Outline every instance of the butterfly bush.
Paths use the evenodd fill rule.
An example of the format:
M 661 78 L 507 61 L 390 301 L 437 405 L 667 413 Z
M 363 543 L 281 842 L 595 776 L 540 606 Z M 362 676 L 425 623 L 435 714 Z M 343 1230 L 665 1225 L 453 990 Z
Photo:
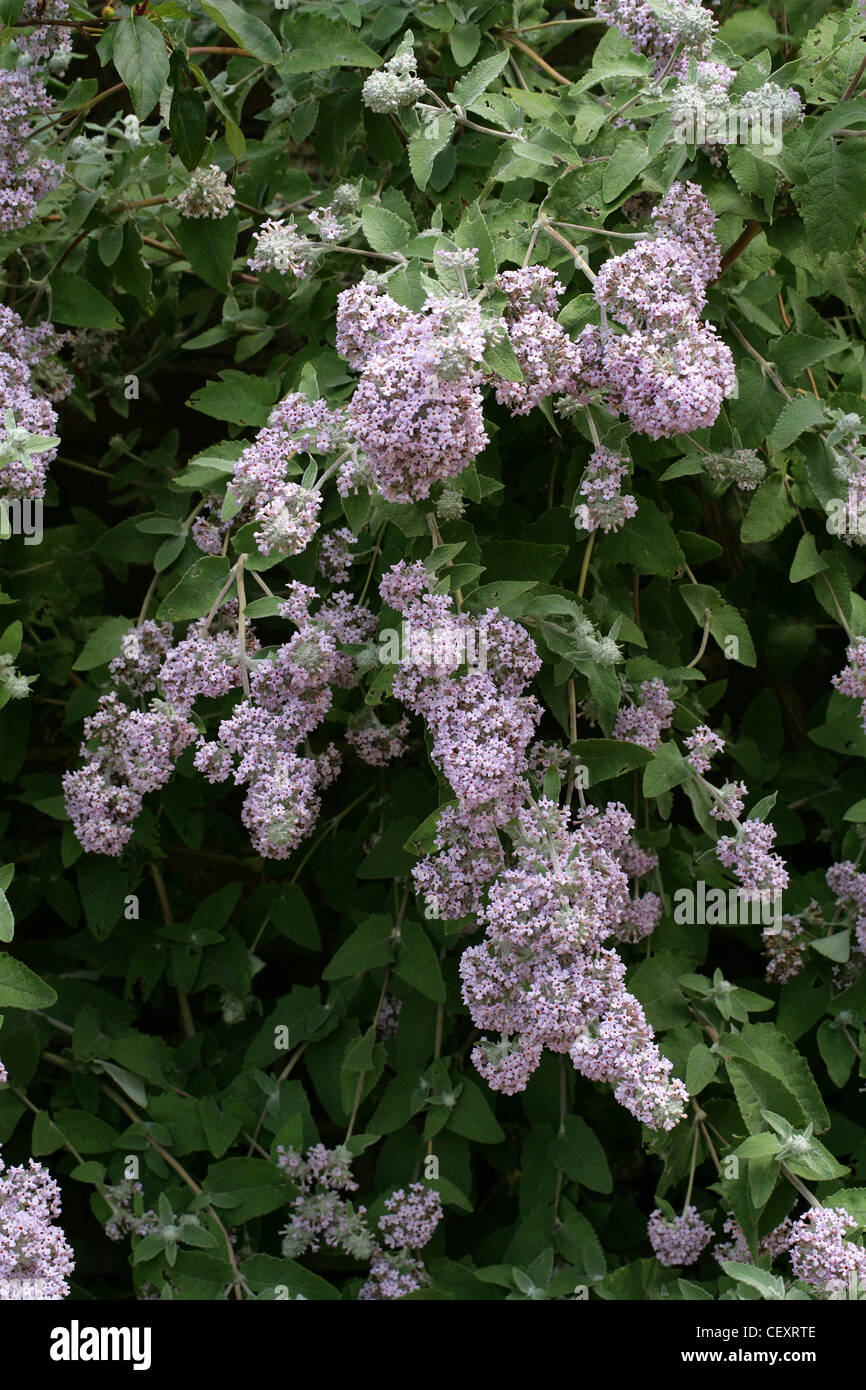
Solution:
M 419 23 L 398 5 L 250 4 L 241 31 L 219 6 L 76 10 L 63 0 L 7 6 L 0 45 L 0 768 L 9 790 L 0 857 L 0 1298 L 243 1301 L 650 1301 L 662 1321 L 681 1301 L 794 1303 L 804 1323 L 814 1302 L 858 1298 L 866 1282 L 862 1164 L 866 943 L 866 605 L 861 594 L 866 513 L 862 131 L 864 5 L 732 12 L 687 0 L 605 0 L 578 21 L 553 7 L 426 7 Z

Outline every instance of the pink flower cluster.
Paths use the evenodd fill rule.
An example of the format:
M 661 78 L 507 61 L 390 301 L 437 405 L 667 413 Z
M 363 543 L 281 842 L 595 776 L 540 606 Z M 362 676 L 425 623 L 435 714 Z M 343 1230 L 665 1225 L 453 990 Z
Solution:
M 0 1301 L 30 1300 L 55 1301 L 65 1298 L 69 1292 L 67 1277 L 74 1269 L 73 1252 L 60 1226 L 53 1223 L 62 1208 L 59 1186 L 41 1164 L 31 1159 L 27 1168 L 21 1166 L 7 1167 L 0 1158 Z
M 580 485 L 580 493 L 585 500 L 577 507 L 576 518 L 582 528 L 591 532 L 599 528 L 606 533 L 619 530 L 623 524 L 637 513 L 637 503 L 634 497 L 621 491 L 622 480 L 629 472 L 629 462 L 628 458 L 599 445 L 592 453 Z
M 48 115 L 52 102 L 36 67 L 0 68 L 0 232 L 5 234 L 24 226 L 34 218 L 40 200 L 58 184 L 62 170 L 52 159 L 35 155 L 29 144 L 35 128 L 32 117 Z
M 716 844 L 717 857 L 723 866 L 733 872 L 745 894 L 753 896 L 783 891 L 788 886 L 789 876 L 782 858 L 771 851 L 777 833 L 771 823 L 755 819 L 748 819 L 739 828 L 734 836 L 721 837 Z
M 370 1277 L 358 1294 L 359 1301 L 393 1300 L 415 1291 L 428 1281 L 423 1262 L 417 1258 L 417 1252 L 429 1243 L 442 1217 L 441 1200 L 437 1192 L 418 1183 L 412 1183 L 407 1190 L 398 1189 L 385 1202 L 386 1213 L 379 1219 L 378 1228 L 385 1248 L 375 1246 L 370 1259 Z
M 752 1257 L 747 1240 L 734 1214 L 730 1212 L 723 1226 L 723 1232 L 731 1238 L 727 1241 L 716 1243 L 712 1253 L 717 1262 L 730 1261 L 740 1263 L 752 1263 Z M 774 1260 L 787 1250 L 793 1221 L 788 1216 L 775 1229 L 758 1242 L 758 1255 L 768 1255 Z
M 833 677 L 833 684 L 840 693 L 861 702 L 860 713 L 861 722 L 866 732 L 866 641 L 860 641 L 849 646 L 847 652 L 847 664 L 841 673 Z
M 376 620 L 368 611 L 355 605 L 347 591 L 337 591 L 313 616 L 309 609 L 317 595 L 312 588 L 294 583 L 280 615 L 296 623 L 298 631 L 269 657 L 249 663 L 249 695 L 238 703 L 229 717 L 220 721 L 216 740 L 200 739 L 194 764 L 210 782 L 222 782 L 233 774 L 235 784 L 247 786 L 241 817 L 256 850 L 266 858 L 285 859 L 314 828 L 320 809 L 320 793 L 337 778 L 341 758 L 333 743 L 315 757 L 300 753 L 299 748 L 324 718 L 332 702 L 331 685 L 350 686 L 355 678 L 354 661 L 340 649 L 340 643 L 363 643 L 371 635 Z
M 654 75 L 658 78 L 667 70 L 684 77 L 688 70 L 690 56 L 703 54 L 710 48 L 717 24 L 710 11 L 692 0 L 670 0 L 652 5 L 645 0 L 598 0 L 597 16 L 631 39 L 636 51 L 643 53 L 654 63 Z
M 197 739 L 194 767 L 213 784 L 231 777 L 246 790 L 241 816 L 260 855 L 284 859 L 313 830 L 320 808 L 320 792 L 338 776 L 340 755 L 332 743 L 316 756 L 299 750 L 332 706 L 332 685 L 348 688 L 356 679 L 355 663 L 342 647 L 366 644 L 375 627 L 375 617 L 354 603 L 348 591 L 336 590 L 314 616 L 309 609 L 318 596 L 314 589 L 294 582 L 279 614 L 298 628 L 290 640 L 266 655 L 259 655 L 259 643 L 250 625 L 245 623 L 242 649 L 236 600 L 225 602 L 215 619 L 202 618 L 190 624 L 186 636 L 172 645 L 172 625 L 148 621 L 127 633 L 110 668 L 113 678 L 138 697 L 160 690 L 146 711 L 128 707 L 115 692 L 101 697 L 97 714 L 86 720 L 81 754 L 85 766 L 63 777 L 67 808 L 80 842 L 91 852 L 118 855 L 129 841 L 145 795 L 168 782 L 179 754 Z M 219 723 L 215 740 L 202 737 L 190 714 L 197 698 L 222 698 L 242 686 L 245 695 Z M 386 751 L 399 752 L 403 729 L 399 725 L 388 732 L 389 750 L 380 737 L 363 746 L 381 760 Z
M 409 731 L 409 721 L 404 718 L 389 726 L 382 723 L 373 710 L 368 710 L 359 724 L 346 730 L 346 740 L 361 760 L 371 766 L 382 767 L 404 755 L 408 746 L 406 741 Z
M 524 378 L 520 383 L 497 377 L 495 392 L 497 402 L 508 406 L 513 416 L 528 414 L 540 401 L 553 394 L 564 393 L 573 394 L 578 391 L 581 356 L 576 344 L 555 320 L 562 288 L 551 270 L 541 265 L 501 273 L 494 283 L 509 299 L 504 316 L 505 329 Z
M 851 860 L 831 865 L 826 874 L 827 883 L 836 898 L 838 909 L 848 915 L 852 921 L 855 929 L 857 943 L 861 952 L 866 953 L 866 873 L 858 872 Z
M 348 408 L 349 427 L 356 446 L 364 453 L 374 487 L 389 500 L 403 502 L 425 499 L 436 482 L 458 475 L 484 448 L 488 441 L 484 426 L 481 389 L 485 337 L 478 307 L 460 296 L 429 297 L 422 310 L 412 313 L 365 281 L 339 294 L 337 317 L 337 348 L 362 373 Z
M 301 1191 L 293 1202 L 291 1219 L 282 1233 L 284 1256 L 291 1258 L 326 1247 L 341 1250 L 352 1259 L 369 1262 L 369 1277 L 357 1294 L 360 1301 L 395 1300 L 421 1287 L 428 1277 L 417 1253 L 430 1241 L 442 1217 L 441 1199 L 436 1191 L 417 1182 L 396 1191 L 385 1201 L 385 1212 L 378 1222 L 379 1240 L 367 1224 L 365 1206 L 353 1207 L 344 1194 L 358 1190 L 351 1174 L 352 1154 L 345 1145 L 328 1151 L 321 1143 L 310 1148 L 305 1156 L 293 1148 L 277 1147 L 277 1162 Z
M 434 850 L 414 870 L 415 886 L 443 917 L 477 914 L 487 928 L 485 942 L 466 951 L 460 963 L 464 1000 L 477 1027 L 502 1033 L 500 1043 L 485 1039 L 473 1052 L 474 1063 L 493 1088 L 512 1093 L 523 1089 L 546 1048 L 570 1054 L 575 1067 L 588 1078 L 613 1083 L 618 1101 L 652 1127 L 670 1127 L 681 1118 L 685 1092 L 658 1051 L 640 1005 L 623 987 L 625 968 L 617 953 L 601 945 L 623 922 L 625 935 L 651 930 L 660 908 L 652 895 L 630 902 L 626 875 L 617 862 L 634 824 L 622 806 L 580 812 L 578 829 L 569 829 L 570 812 L 547 800 L 527 806 L 530 745 L 541 708 L 522 691 L 539 669 L 538 653 L 524 630 L 492 609 L 473 619 L 452 610 L 451 599 L 430 593 L 431 581 L 422 564 L 399 563 L 380 582 L 381 597 L 417 627 L 465 634 L 470 625 L 483 642 L 487 670 L 460 673 L 459 656 L 437 665 L 432 641 L 430 660 L 399 668 L 393 694 L 426 721 L 432 736 L 432 758 L 456 794 L 456 805 L 445 807 L 439 817 Z M 504 828 L 515 842 L 510 862 L 506 860 L 498 832 Z M 550 763 L 532 743 L 533 764 Z
M 151 1210 L 138 1215 L 134 1209 L 136 1197 L 140 1197 L 143 1192 L 142 1183 L 129 1179 L 125 1179 L 116 1184 L 103 1187 L 100 1194 L 109 1206 L 111 1214 L 105 1225 L 105 1234 L 111 1241 L 118 1241 L 132 1234 L 143 1236 L 155 1230 L 159 1223 L 155 1212 Z
M 590 325 L 577 338 L 587 368 L 585 384 L 605 391 L 610 410 L 626 415 L 635 429 L 656 439 L 711 425 L 736 382 L 731 351 L 699 316 L 706 299 L 705 288 L 718 272 L 720 261 L 714 230 L 715 217 L 698 185 L 674 183 L 654 213 L 657 235 L 606 261 L 595 280 L 594 293 L 599 305 L 627 330 L 622 334 Z
M 318 569 L 324 578 L 332 582 L 346 583 L 349 579 L 349 568 L 354 558 L 352 550 L 357 542 L 353 532 L 347 528 L 339 528 L 322 536 L 319 549 Z
M 569 811 L 543 799 L 518 813 L 512 865 L 501 872 L 491 887 L 482 915 L 487 929 L 484 942 L 465 951 L 460 966 L 464 998 L 476 1027 L 496 1030 L 504 1036 L 499 1043 L 484 1039 L 473 1051 L 473 1061 L 492 1088 L 511 1094 L 524 1089 L 545 1048 L 569 1055 L 576 1069 L 589 1079 L 613 1084 L 618 1102 L 649 1127 L 671 1129 L 682 1117 L 686 1094 L 683 1084 L 671 1076 L 671 1063 L 659 1053 L 640 1004 L 624 987 L 625 966 L 616 952 L 603 946 L 629 906 L 627 880 L 615 857 L 634 824 L 623 806 L 612 804 L 601 813 L 591 806 L 579 812 L 577 829 L 569 829 Z
M 229 490 L 232 498 L 241 505 L 240 523 L 253 519 L 259 525 L 253 536 L 262 554 L 295 555 L 304 550 L 318 529 L 321 493 L 288 479 L 288 473 L 301 471 L 295 459 L 303 453 L 330 453 L 340 445 L 343 429 L 342 411 L 331 409 L 324 400 L 311 400 L 301 393 L 290 393 L 274 409 L 267 424 L 235 464 Z
M 658 746 L 663 732 L 671 726 L 671 719 L 675 704 L 670 700 L 667 687 L 659 677 L 642 682 L 640 689 L 640 704 L 634 704 L 623 707 L 619 712 L 612 731 L 612 737 L 617 740 L 634 742 L 654 752 Z
M 648 1221 L 647 1231 L 649 1240 L 658 1261 L 666 1267 L 687 1266 L 695 1263 L 713 1236 L 712 1228 L 702 1220 L 694 1205 L 688 1205 L 682 1214 L 668 1221 L 658 1208 L 653 1211 Z
M 743 810 L 748 789 L 745 783 L 741 781 L 726 783 L 715 794 L 714 802 L 710 809 L 710 814 L 714 819 L 721 820 L 737 821 Z
M 424 717 L 433 739 L 431 758 L 451 785 L 458 799 L 461 817 L 488 816 L 493 824 L 502 824 L 515 814 L 523 799 L 522 777 L 528 748 L 542 711 L 536 699 L 521 693 L 540 668 L 540 658 L 527 631 L 492 608 L 475 619 L 454 611 L 450 596 L 433 594 L 431 577 L 420 562 L 408 567 L 403 561 L 382 578 L 380 592 L 384 602 L 402 612 L 413 635 L 411 661 L 402 660 L 393 683 L 394 695 L 413 713 Z M 484 670 L 472 667 L 459 675 L 466 650 L 485 652 Z
M 146 711 L 130 708 L 114 692 L 100 698 L 96 713 L 84 720 L 84 736 L 80 751 L 84 766 L 63 776 L 63 787 L 67 811 L 80 844 L 89 852 L 118 856 L 129 841 L 145 795 L 167 784 L 179 755 L 198 736 L 196 726 L 161 700 L 154 700 Z
M 847 1234 L 859 1224 L 844 1208 L 828 1207 L 812 1207 L 792 1225 L 788 1245 L 794 1276 L 820 1290 L 844 1289 L 853 1277 L 862 1284 L 866 1284 L 866 1250 L 846 1238 Z
M 685 746 L 690 750 L 686 759 L 698 774 L 706 773 L 710 768 L 712 757 L 724 751 L 725 744 L 724 740 L 706 725 L 701 725 L 684 739 Z
M 41 452 L 27 454 L 27 463 L 18 450 L 29 434 L 54 437 L 58 417 L 50 402 L 62 399 L 72 389 L 72 381 L 55 357 L 66 340 L 66 335 L 58 334 L 48 322 L 29 329 L 12 309 L 0 305 L 0 492 L 5 497 L 42 499 L 48 468 L 56 456 L 56 447 L 50 447 Z M 6 414 L 12 412 L 14 427 L 7 429 Z M 0 80 L 9 74 L 0 69 Z

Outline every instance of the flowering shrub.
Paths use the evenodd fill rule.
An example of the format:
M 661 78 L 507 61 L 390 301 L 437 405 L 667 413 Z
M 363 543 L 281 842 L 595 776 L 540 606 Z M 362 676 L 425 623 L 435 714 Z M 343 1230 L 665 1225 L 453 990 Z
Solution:
M 864 9 L 614 0 L 578 12 L 542 1 L 107 5 L 98 17 L 77 0 L 5 0 L 0 48 L 0 604 L 0 773 L 6 787 L 0 893 L 0 1299 L 823 1300 L 866 1293 L 866 796 L 864 338 Z

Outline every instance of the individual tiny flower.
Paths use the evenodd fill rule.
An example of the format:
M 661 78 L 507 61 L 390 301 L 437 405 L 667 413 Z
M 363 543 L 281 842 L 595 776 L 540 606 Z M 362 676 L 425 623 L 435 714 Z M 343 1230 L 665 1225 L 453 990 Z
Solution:
M 668 1221 L 659 1209 L 655 1209 L 649 1218 L 647 1230 L 650 1243 L 659 1262 L 666 1267 L 687 1266 L 695 1263 L 713 1236 L 712 1228 L 704 1222 L 693 1205 L 689 1205 L 682 1214 Z
M 197 168 L 191 172 L 188 184 L 171 203 L 185 219 L 212 219 L 219 220 L 225 217 L 234 206 L 234 189 L 228 181 L 226 174 L 215 163 L 206 168 Z
M 141 143 L 139 118 L 135 115 L 131 113 L 124 116 L 122 120 L 123 136 L 131 147 L 136 147 Z

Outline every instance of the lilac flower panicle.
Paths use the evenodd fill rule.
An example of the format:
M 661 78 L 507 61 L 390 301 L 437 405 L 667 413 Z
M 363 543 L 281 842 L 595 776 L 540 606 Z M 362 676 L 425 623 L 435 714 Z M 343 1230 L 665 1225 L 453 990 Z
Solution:
M 652 751 L 658 747 L 662 732 L 670 728 L 674 705 L 669 696 L 667 687 L 661 679 L 653 678 L 642 683 L 639 692 L 640 704 L 631 704 L 620 709 L 612 731 L 612 737 L 621 741 L 634 742 Z
M 629 472 L 629 462 L 627 458 L 600 445 L 594 451 L 590 458 L 580 486 L 580 494 L 585 499 L 576 509 L 576 519 L 582 528 L 591 532 L 599 528 L 606 533 L 619 530 L 623 524 L 637 513 L 637 503 L 634 497 L 621 491 L 622 480 Z
M 841 694 L 860 701 L 860 717 L 862 726 L 866 732 L 866 640 L 860 640 L 852 643 L 847 650 L 847 663 L 840 674 L 833 676 L 832 680 L 835 687 Z
M 666 1267 L 687 1266 L 695 1263 L 713 1236 L 712 1228 L 702 1220 L 696 1208 L 690 1204 L 683 1213 L 670 1221 L 666 1220 L 659 1209 L 655 1209 L 649 1218 L 647 1230 L 651 1246 L 658 1261 Z
M 845 1286 L 852 1276 L 866 1284 L 866 1250 L 845 1237 L 859 1224 L 844 1208 L 828 1207 L 812 1207 L 791 1226 L 788 1245 L 794 1276 L 821 1291 L 840 1284 Z
M 55 1301 L 65 1298 L 69 1292 L 68 1277 L 74 1269 L 73 1252 L 60 1226 L 53 1221 L 61 1211 L 61 1196 L 59 1186 L 43 1166 L 31 1158 L 27 1166 L 7 1167 L 0 1158 L 0 1301 L 32 1300 Z
M 773 892 L 780 892 L 788 887 L 789 878 L 784 862 L 779 855 L 770 852 L 776 836 L 776 830 L 771 823 L 755 819 L 747 819 L 734 836 L 721 837 L 716 844 L 716 854 L 721 864 L 732 872 L 739 882 L 743 891 L 750 897 Z
M 208 167 L 195 169 L 190 173 L 188 185 L 173 199 L 173 205 L 185 219 L 205 219 L 222 220 L 234 206 L 234 189 L 219 166 L 213 164 Z
M 711 761 L 714 756 L 724 751 L 725 743 L 722 738 L 705 725 L 701 725 L 684 739 L 685 746 L 689 749 L 687 760 L 694 770 L 700 774 L 706 773 L 710 768 Z

